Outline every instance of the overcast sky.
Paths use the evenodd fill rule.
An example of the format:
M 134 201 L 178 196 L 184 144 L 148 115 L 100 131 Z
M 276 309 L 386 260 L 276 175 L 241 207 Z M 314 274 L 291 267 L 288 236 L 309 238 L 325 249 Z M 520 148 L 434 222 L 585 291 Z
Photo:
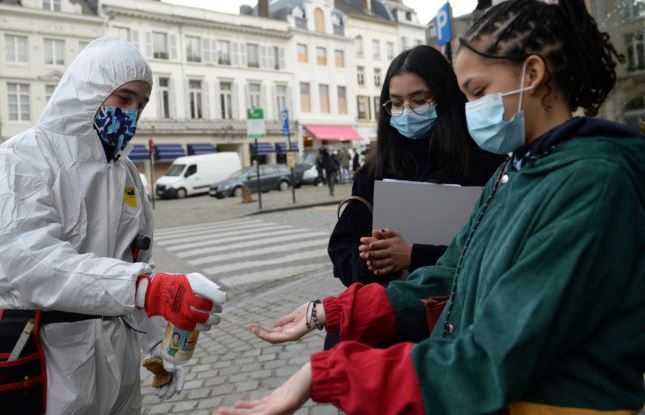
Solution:
M 238 14 L 240 5 L 246 4 L 254 6 L 257 4 L 257 0 L 162 0 L 167 2 L 214 10 L 229 13 Z M 425 24 L 436 15 L 437 11 L 447 0 L 404 0 L 404 4 L 408 6 L 416 9 L 421 24 Z M 453 0 L 451 4 L 454 16 L 462 15 L 471 12 L 477 4 L 477 0 Z

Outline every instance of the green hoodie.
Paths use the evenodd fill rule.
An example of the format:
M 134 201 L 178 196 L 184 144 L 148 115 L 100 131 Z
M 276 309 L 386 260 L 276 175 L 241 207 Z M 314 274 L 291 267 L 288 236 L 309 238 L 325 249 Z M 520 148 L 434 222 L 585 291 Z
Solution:
M 514 402 L 532 402 L 556 410 L 548 413 L 582 413 L 581 408 L 596 410 L 639 410 L 645 399 L 643 376 L 645 369 L 645 140 L 641 137 L 610 137 L 586 136 L 565 141 L 549 154 L 517 171 L 510 169 L 500 184 L 470 242 L 458 280 L 451 321 L 455 329 L 453 334 L 442 336 L 448 306 L 443 312 L 430 338 L 412 348 L 412 356 L 419 381 L 427 414 L 492 414 Z M 392 283 L 386 292 L 394 308 L 399 334 L 410 335 L 426 330 L 424 308 L 418 299 L 449 294 L 458 261 L 468 235 L 493 189 L 494 176 L 486 187 L 469 223 L 456 238 L 436 266 L 421 268 L 410 276 L 410 281 Z M 536 410 L 514 411 L 510 413 L 541 413 Z

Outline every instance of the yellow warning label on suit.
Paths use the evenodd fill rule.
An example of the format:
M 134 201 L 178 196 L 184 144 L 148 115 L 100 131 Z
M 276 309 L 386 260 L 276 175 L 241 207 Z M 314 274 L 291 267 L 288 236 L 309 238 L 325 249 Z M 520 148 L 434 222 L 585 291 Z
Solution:
M 132 208 L 137 208 L 137 203 L 136 192 L 134 187 L 126 187 L 124 193 L 124 200 L 123 198 L 124 203 Z

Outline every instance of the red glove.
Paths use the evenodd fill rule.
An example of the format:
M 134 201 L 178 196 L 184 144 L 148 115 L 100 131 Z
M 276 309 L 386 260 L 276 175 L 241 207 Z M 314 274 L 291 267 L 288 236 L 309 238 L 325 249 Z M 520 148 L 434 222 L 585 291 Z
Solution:
M 218 322 L 219 318 L 210 312 L 218 313 L 221 309 L 219 305 L 213 306 L 225 298 L 225 293 L 219 290 L 217 285 L 199 274 L 167 274 L 158 272 L 151 275 L 141 275 L 137 282 L 137 291 L 145 289 L 145 298 L 143 306 L 148 316 L 161 316 L 179 328 L 185 330 L 194 330 L 199 323 L 199 329 L 208 329 L 210 325 Z M 199 286 L 194 289 L 191 285 L 192 280 L 194 285 Z

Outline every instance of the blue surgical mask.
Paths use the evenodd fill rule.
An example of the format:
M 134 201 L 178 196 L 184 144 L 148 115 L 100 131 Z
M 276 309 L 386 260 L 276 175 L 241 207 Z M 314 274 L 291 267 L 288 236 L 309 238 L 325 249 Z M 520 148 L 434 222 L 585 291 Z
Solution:
M 133 109 L 123 109 L 116 107 L 106 106 L 108 107 L 100 107 L 95 116 L 94 123 L 94 128 L 102 142 L 113 148 L 117 151 L 123 150 L 135 134 L 137 121 L 137 111 Z
M 406 108 L 400 116 L 391 116 L 390 121 L 390 125 L 396 129 L 402 136 L 414 140 L 423 138 L 430 131 L 438 117 L 435 107 L 429 104 L 425 104 L 429 107 L 426 112 L 421 115 L 418 114 L 408 108 Z M 423 110 L 423 106 L 416 111 Z
M 471 102 L 466 103 L 466 116 L 467 124 L 470 134 L 479 147 L 491 153 L 502 154 L 513 152 L 525 143 L 525 125 L 524 114 L 522 110 L 523 92 L 535 87 L 531 86 L 504 93 L 493 93 Z M 502 97 L 520 93 L 518 109 L 515 115 L 508 122 L 503 119 L 505 109 Z M 524 85 L 525 73 L 525 66 L 522 67 L 521 85 Z

